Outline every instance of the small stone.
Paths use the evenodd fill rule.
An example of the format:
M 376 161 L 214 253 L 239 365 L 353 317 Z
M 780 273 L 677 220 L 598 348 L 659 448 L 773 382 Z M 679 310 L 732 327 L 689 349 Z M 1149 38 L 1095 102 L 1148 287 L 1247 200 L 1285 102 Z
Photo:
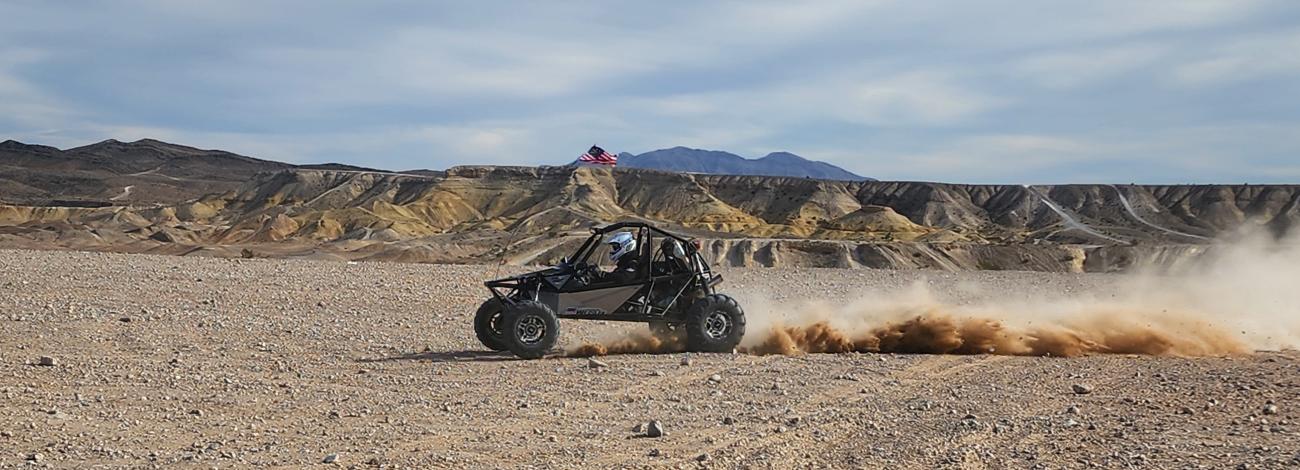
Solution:
M 119 318 L 119 321 L 123 323 L 130 323 L 132 320 L 132 318 L 128 316 L 124 316 Z
M 636 433 L 638 434 L 643 433 L 646 431 L 646 427 L 645 423 L 638 423 L 633 427 L 632 432 Z
M 35 453 L 28 455 L 27 460 L 31 462 L 40 462 L 44 458 L 43 454 L 39 453 Z
M 733 417 L 728 416 L 724 418 L 722 422 L 725 425 L 734 425 L 736 421 Z
M 706 462 L 710 460 L 711 456 L 706 452 L 707 453 L 703 453 L 694 459 L 698 462 Z
M 588 358 L 588 367 L 594 369 L 604 368 L 608 367 L 608 364 L 593 357 Z
M 659 457 L 663 454 L 661 450 L 657 448 L 652 448 L 648 453 L 647 455 L 651 457 Z
M 1093 389 L 1090 385 L 1079 383 L 1081 384 L 1074 384 L 1072 387 L 1073 392 L 1080 395 L 1092 393 Z
M 38 360 L 38 365 L 43 366 L 57 366 L 57 361 L 54 357 L 48 356 L 40 356 Z
M 665 430 L 663 424 L 657 420 L 649 421 L 646 431 L 646 436 L 652 438 L 657 438 L 661 437 L 665 435 Z
M 717 383 L 721 382 L 722 378 L 719 374 L 712 374 L 708 379 L 708 381 L 713 383 Z
M 1278 406 L 1271 404 L 1269 404 L 1264 406 L 1262 410 L 1265 415 L 1277 415 L 1279 411 Z
M 324 457 L 321 463 L 330 464 L 336 463 L 339 459 L 339 455 L 335 453 L 331 453 Z
M 1067 414 L 1076 415 L 1080 414 L 1080 409 L 1076 406 L 1071 406 L 1067 408 L 1066 412 Z
M 693 362 L 692 358 L 688 355 L 684 355 L 681 357 L 680 364 L 682 366 L 690 366 Z

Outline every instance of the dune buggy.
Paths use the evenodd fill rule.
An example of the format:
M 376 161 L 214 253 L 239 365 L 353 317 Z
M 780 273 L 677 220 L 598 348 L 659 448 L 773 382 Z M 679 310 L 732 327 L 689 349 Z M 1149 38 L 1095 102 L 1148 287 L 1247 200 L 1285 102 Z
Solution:
M 484 282 L 491 295 L 477 311 L 474 321 L 476 336 L 484 346 L 496 351 L 509 351 L 522 358 L 540 358 L 555 346 L 560 330 L 558 319 L 603 320 L 647 323 L 654 334 L 665 338 L 684 339 L 687 350 L 705 352 L 731 352 L 746 332 L 744 311 L 732 297 L 714 292 L 722 277 L 713 272 L 701 252 L 698 241 L 681 237 L 642 222 L 624 222 L 593 229 L 591 235 L 572 256 L 562 259 L 558 265 L 538 271 Z M 598 255 L 605 247 L 604 236 L 619 231 L 628 231 L 636 237 L 638 251 L 627 256 L 640 256 L 637 271 L 621 280 L 604 280 L 598 271 L 605 256 Z

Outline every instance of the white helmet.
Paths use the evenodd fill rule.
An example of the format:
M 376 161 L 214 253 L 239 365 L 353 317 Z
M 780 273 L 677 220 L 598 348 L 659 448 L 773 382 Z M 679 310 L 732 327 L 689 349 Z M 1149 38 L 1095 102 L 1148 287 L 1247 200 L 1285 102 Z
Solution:
M 619 232 L 610 237 L 606 242 L 610 247 L 610 260 L 616 261 L 623 256 L 636 250 L 637 244 L 635 237 L 630 232 Z

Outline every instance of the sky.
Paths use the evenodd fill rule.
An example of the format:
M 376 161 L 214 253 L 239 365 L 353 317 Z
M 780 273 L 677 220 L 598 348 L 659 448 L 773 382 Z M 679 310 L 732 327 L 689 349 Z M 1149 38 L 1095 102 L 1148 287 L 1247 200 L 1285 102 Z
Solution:
M 289 162 L 337 162 L 395 170 L 474 164 L 567 164 L 594 142 L 611 151 L 637 153 L 675 146 L 725 150 L 752 158 L 784 150 L 880 179 L 983 183 L 1300 183 L 1300 3 L 1293 0 L 1057 0 L 655 1 L 169 1 L 52 2 L 43 0 L 0 0 L 0 138 L 69 148 L 111 138 L 126 141 L 148 138 Z

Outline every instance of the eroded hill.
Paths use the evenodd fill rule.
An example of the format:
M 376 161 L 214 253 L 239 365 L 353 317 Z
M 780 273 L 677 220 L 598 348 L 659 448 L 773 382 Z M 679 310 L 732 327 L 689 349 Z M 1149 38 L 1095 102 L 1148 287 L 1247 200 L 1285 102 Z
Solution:
M 1173 264 L 1205 252 L 1209 239 L 1247 224 L 1258 224 L 1280 234 L 1300 220 L 1300 186 L 965 185 L 909 182 L 856 182 L 774 177 L 699 175 L 628 169 L 553 167 L 458 167 L 442 172 L 407 174 L 298 168 L 260 173 L 238 188 L 177 203 L 84 208 L 23 205 L 0 205 L 0 246 L 231 256 L 317 257 L 418 262 L 477 262 L 546 263 L 563 256 L 585 237 L 590 226 L 617 220 L 649 220 L 702 238 L 720 263 L 739 266 L 794 266 L 1109 271 L 1144 264 Z

